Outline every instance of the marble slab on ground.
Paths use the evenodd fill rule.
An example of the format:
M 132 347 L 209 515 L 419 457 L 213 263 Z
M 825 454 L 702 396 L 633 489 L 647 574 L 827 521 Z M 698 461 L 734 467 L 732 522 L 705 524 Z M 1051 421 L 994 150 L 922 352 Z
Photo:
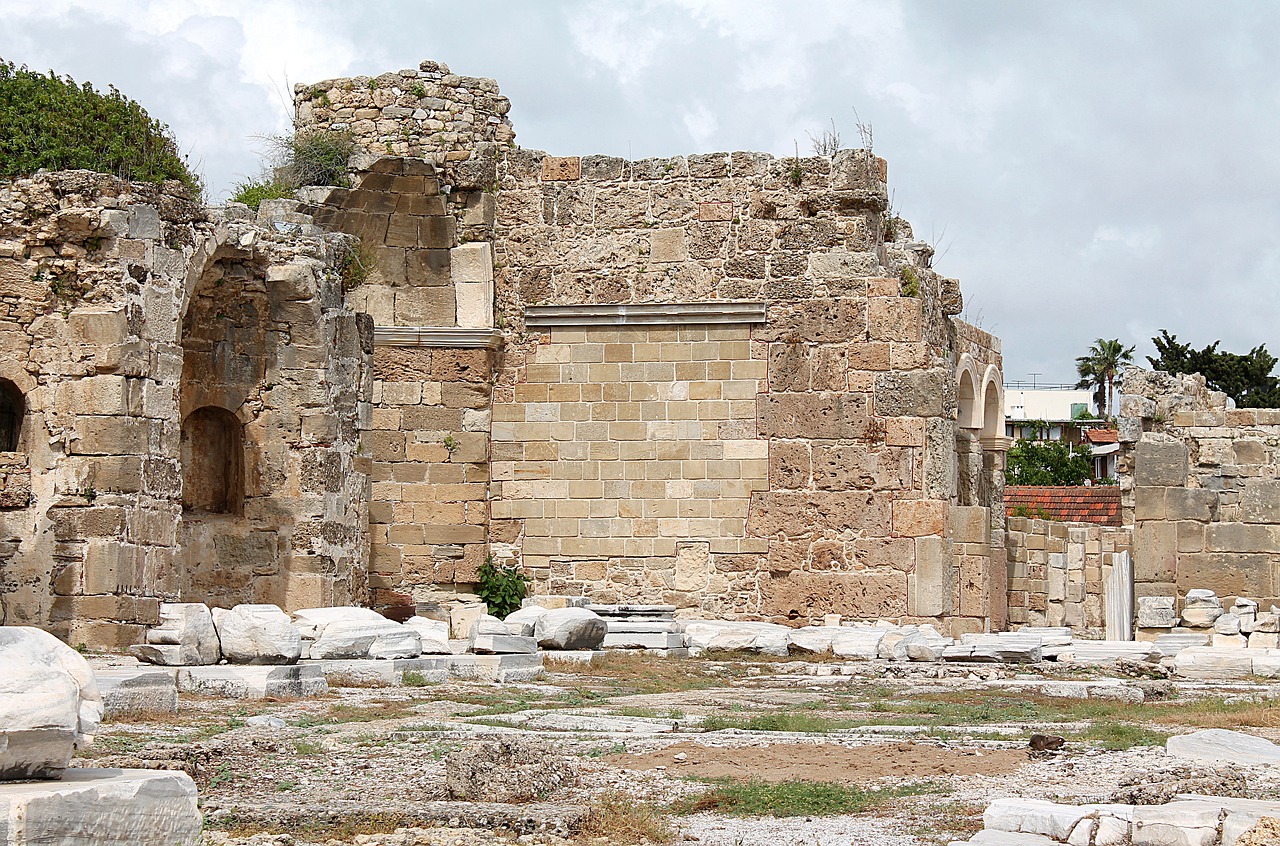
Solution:
M 685 647 L 686 643 L 684 635 L 679 633 L 667 633 L 615 632 L 612 628 L 605 636 L 602 646 L 607 649 L 611 648 L 630 649 L 673 649 Z
M 122 715 L 156 713 L 176 713 L 178 706 L 178 691 L 176 683 L 177 668 L 162 668 L 149 665 L 134 667 L 113 667 L 94 670 L 98 689 L 104 705 L 104 715 L 109 718 Z
M 1270 741 L 1252 734 L 1222 729 L 1207 729 L 1186 734 L 1169 737 L 1166 743 L 1166 749 L 1171 756 L 1208 764 L 1228 764 L 1237 766 L 1280 765 L 1280 747 Z
M 277 666 L 263 665 L 225 665 L 184 667 L 179 669 L 177 676 L 178 689 L 183 692 L 230 698 L 245 698 L 249 699 L 274 697 L 302 698 L 326 694 L 329 688 L 321 669 L 314 662 L 305 664 Z
M 195 784 L 186 773 L 175 771 L 83 768 L 67 770 L 62 780 L 0 783 L 0 842 L 12 846 L 169 846 L 191 846 L 199 841 L 202 823 Z

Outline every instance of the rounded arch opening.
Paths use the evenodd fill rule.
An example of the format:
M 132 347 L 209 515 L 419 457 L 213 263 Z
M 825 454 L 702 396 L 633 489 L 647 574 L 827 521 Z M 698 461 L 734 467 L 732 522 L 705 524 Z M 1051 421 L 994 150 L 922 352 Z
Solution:
M 243 513 L 244 491 L 244 468 L 243 425 L 236 415 L 227 409 L 215 406 L 205 406 L 195 410 L 182 421 L 181 442 L 183 478 L 182 501 L 185 512 L 239 515 Z
M 966 429 L 978 429 L 982 424 L 981 409 L 977 402 L 976 383 L 973 373 L 969 367 L 962 365 L 959 372 L 957 392 L 958 414 L 957 420 L 959 427 Z
M 26 410 L 25 397 L 15 383 L 7 379 L 0 378 L 0 452 L 15 452 L 19 450 L 22 428 Z
M 1001 383 L 995 376 L 988 374 L 984 387 L 983 396 L 983 406 L 982 437 L 1004 436 L 1005 424 Z

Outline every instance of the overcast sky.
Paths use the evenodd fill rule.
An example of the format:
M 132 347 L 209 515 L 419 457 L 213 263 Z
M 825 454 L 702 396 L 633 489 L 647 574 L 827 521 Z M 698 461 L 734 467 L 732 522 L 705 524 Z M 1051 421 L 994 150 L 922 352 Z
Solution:
M 787 155 L 834 120 L 846 146 L 858 146 L 854 111 L 874 127 L 874 149 L 888 160 L 893 204 L 938 251 L 937 270 L 961 280 L 969 319 L 1004 340 L 1006 380 L 1074 381 L 1074 360 L 1099 336 L 1137 345 L 1140 363 L 1161 327 L 1199 346 L 1221 338 L 1225 349 L 1240 352 L 1263 342 L 1279 355 L 1280 275 L 1280 4 L 1246 2 L 830 2 L 725 0 L 402 1 L 0 0 L 0 58 L 119 88 L 171 127 L 217 199 L 259 167 L 260 135 L 288 128 L 291 84 L 412 67 L 425 58 L 446 62 L 458 74 L 494 77 L 511 100 L 518 144 L 559 154 L 605 153 L 635 158 L 745 149 Z

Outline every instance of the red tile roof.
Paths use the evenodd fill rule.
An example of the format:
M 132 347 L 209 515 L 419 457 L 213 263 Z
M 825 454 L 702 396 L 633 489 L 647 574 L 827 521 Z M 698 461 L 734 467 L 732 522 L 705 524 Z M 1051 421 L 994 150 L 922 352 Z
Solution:
M 1007 516 L 1028 516 L 1067 522 L 1087 522 L 1110 526 L 1121 526 L 1120 487 L 1113 485 L 1075 486 L 1011 486 L 1006 486 L 1004 500 Z
M 1118 443 L 1118 430 L 1114 429 L 1091 429 L 1084 432 L 1085 437 L 1091 444 L 1107 444 Z

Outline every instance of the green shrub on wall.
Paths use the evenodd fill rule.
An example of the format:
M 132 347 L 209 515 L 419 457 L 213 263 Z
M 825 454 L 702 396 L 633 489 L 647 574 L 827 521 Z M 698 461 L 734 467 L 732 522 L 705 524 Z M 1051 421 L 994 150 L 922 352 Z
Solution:
M 53 170 L 84 169 L 113 174 L 126 179 L 156 183 L 166 179 L 177 179 L 198 193 L 200 184 L 181 159 L 176 143 L 166 125 L 152 119 L 140 105 L 110 86 L 105 93 L 96 91 L 89 82 L 77 85 L 71 78 L 40 74 L 0 59 L 0 179 L 29 175 L 42 168 Z
M 496 617 L 503 618 L 520 607 L 527 594 L 529 578 L 514 566 L 497 566 L 492 556 L 488 556 L 478 569 L 479 581 L 476 592 L 480 599 L 488 605 L 489 613 Z

